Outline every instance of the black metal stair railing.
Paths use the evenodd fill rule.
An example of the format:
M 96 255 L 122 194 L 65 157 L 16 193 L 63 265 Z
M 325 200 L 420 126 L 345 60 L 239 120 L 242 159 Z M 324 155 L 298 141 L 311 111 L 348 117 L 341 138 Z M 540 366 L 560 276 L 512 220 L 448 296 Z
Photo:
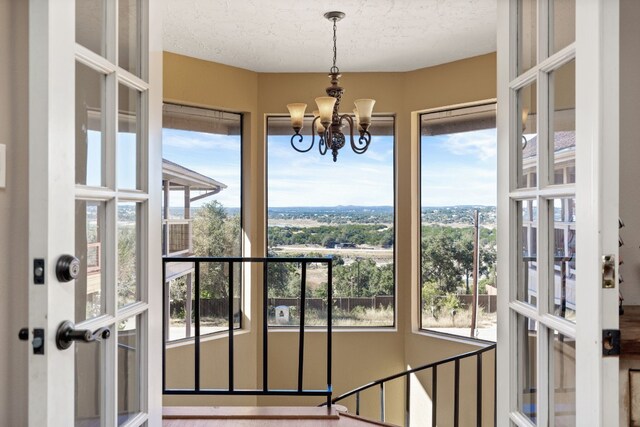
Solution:
M 411 403 L 410 376 L 412 374 L 430 369 L 432 370 L 431 383 L 431 391 L 432 415 L 431 426 L 436 427 L 438 415 L 438 367 L 450 363 L 454 363 L 454 401 L 452 417 L 454 427 L 458 427 L 460 422 L 460 364 L 463 359 L 476 357 L 476 419 L 478 427 L 482 426 L 483 392 L 483 354 L 496 349 L 496 344 L 491 344 L 477 350 L 460 354 L 398 373 L 363 385 L 330 400 L 334 404 L 355 395 L 356 415 L 360 416 L 360 399 L 361 393 L 375 387 L 379 387 L 380 421 L 385 423 L 385 383 L 404 377 L 405 384 L 404 401 L 404 427 L 410 427 L 410 407 Z M 494 379 L 494 394 L 493 398 L 494 404 L 494 425 L 495 423 L 495 375 Z M 328 403 L 324 403 L 319 406 L 324 406 Z
M 331 383 L 332 337 L 332 257 L 295 257 L 288 258 L 268 257 L 163 257 L 163 298 L 164 304 L 163 339 L 163 393 L 167 395 L 257 395 L 326 396 L 326 405 L 331 406 L 332 387 Z M 301 267 L 300 296 L 300 314 L 297 383 L 297 389 L 272 389 L 268 387 L 268 270 L 269 264 L 277 263 L 299 263 Z M 262 324 L 263 337 L 262 344 L 263 371 L 262 389 L 236 389 L 234 382 L 234 309 L 233 305 L 234 289 L 234 264 L 246 264 L 248 263 L 261 263 L 263 267 Z M 228 296 L 229 300 L 228 319 L 228 354 L 228 388 L 224 389 L 201 388 L 200 367 L 201 354 L 200 307 L 200 265 L 207 263 L 228 263 Z M 167 320 L 169 316 L 168 291 L 168 284 L 166 280 L 166 268 L 168 263 L 194 263 L 195 306 L 194 311 L 195 322 L 194 351 L 194 388 L 168 388 L 166 379 L 167 375 L 166 350 L 168 341 Z M 326 365 L 327 385 L 326 389 L 305 389 L 303 384 L 304 366 L 305 305 L 306 293 L 306 277 L 308 264 L 327 264 L 327 361 Z

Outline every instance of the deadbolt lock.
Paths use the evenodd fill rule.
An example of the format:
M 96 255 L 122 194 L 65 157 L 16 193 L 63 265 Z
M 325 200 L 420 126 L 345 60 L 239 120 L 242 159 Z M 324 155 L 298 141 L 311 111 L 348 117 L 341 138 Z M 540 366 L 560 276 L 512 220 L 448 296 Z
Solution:
M 75 257 L 71 255 L 62 255 L 58 260 L 56 266 L 56 276 L 60 282 L 68 282 L 73 280 L 77 278 L 79 274 L 80 270 L 80 261 Z

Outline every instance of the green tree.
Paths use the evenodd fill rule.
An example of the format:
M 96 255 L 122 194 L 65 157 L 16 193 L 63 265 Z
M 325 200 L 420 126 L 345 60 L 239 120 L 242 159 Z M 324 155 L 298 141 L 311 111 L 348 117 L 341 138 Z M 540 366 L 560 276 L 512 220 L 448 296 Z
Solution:
M 193 251 L 195 255 L 214 257 L 241 256 L 240 235 L 240 220 L 239 215 L 229 216 L 222 205 L 217 200 L 204 204 L 195 214 L 192 225 L 193 231 Z M 228 287 L 229 267 L 227 263 L 208 263 L 201 266 L 201 296 L 205 298 L 228 298 Z M 239 284 L 239 274 L 234 275 Z M 241 271 L 238 265 L 236 272 Z M 236 284 L 235 289 L 240 288 Z
M 422 282 L 433 282 L 437 283 L 442 293 L 447 293 L 456 292 L 464 271 L 457 260 L 458 256 L 456 249 L 456 242 L 451 232 L 442 231 L 428 235 L 422 240 Z
M 118 284 L 117 289 L 119 306 L 125 305 L 132 302 L 136 301 L 137 297 L 137 259 L 136 230 L 135 226 L 125 226 L 118 229 L 118 273 L 117 271 Z

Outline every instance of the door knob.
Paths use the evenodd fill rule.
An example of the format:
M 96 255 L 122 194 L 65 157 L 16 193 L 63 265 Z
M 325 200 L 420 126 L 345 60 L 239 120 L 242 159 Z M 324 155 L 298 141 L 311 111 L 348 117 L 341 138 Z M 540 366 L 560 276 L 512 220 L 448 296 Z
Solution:
M 89 342 L 101 341 L 110 337 L 110 329 L 107 327 L 100 328 L 92 332 L 91 330 L 83 330 L 75 329 L 75 324 L 70 321 L 64 321 L 59 327 L 56 336 L 56 342 L 58 349 L 63 350 L 69 348 L 74 341 L 84 342 L 88 343 Z
M 77 278 L 80 271 L 80 261 L 75 257 L 71 255 L 62 255 L 58 260 L 56 266 L 56 275 L 57 279 L 61 282 L 68 282 Z
M 28 328 L 21 328 L 19 332 L 19 339 L 24 341 L 28 340 L 29 336 L 29 332 Z

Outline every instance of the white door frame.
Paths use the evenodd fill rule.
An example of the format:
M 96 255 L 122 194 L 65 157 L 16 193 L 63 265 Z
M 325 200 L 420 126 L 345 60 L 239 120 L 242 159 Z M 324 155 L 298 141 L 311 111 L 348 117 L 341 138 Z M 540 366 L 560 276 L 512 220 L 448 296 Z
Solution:
M 139 258 L 141 263 L 140 302 L 127 309 L 120 310 L 117 318 L 144 312 L 146 317 L 139 325 L 141 341 L 138 353 L 142 359 L 140 377 L 142 415 L 133 420 L 136 425 L 145 421 L 150 425 L 160 425 L 162 404 L 161 385 L 162 314 L 160 224 L 161 144 L 162 92 L 162 0 L 142 0 L 140 24 L 143 29 L 148 25 L 149 33 L 143 32 L 140 48 L 142 52 L 142 79 L 133 78 L 120 70 L 110 70 L 108 63 L 75 43 L 75 0 L 30 0 L 29 11 L 29 266 L 28 277 L 34 278 L 34 259 L 45 259 L 44 284 L 29 283 L 29 321 L 30 341 L 35 328 L 44 329 L 44 355 L 37 354 L 29 347 L 29 383 L 28 388 L 29 426 L 74 426 L 74 348 L 59 350 L 56 346 L 56 332 L 62 321 L 75 319 L 75 282 L 60 283 L 56 277 L 55 263 L 62 254 L 75 254 L 75 198 L 99 198 L 106 194 L 75 186 L 75 72 L 76 60 L 87 63 L 109 75 L 115 73 L 119 80 L 147 92 L 140 113 L 140 120 L 148 125 L 148 132 L 143 132 L 143 149 L 147 162 L 138 166 L 142 174 L 143 193 L 124 194 L 124 200 L 142 200 L 147 214 L 140 220 L 142 227 Z M 105 381 L 103 393 L 115 393 L 117 381 L 117 359 L 106 358 L 105 377 L 113 379 Z M 112 296 L 106 296 L 107 315 L 84 323 L 87 328 L 99 327 L 111 317 L 116 304 Z M 104 408 L 106 415 L 103 425 L 117 426 L 117 402 L 111 397 Z M 105 353 L 117 357 L 117 331 L 113 331 Z M 117 22 L 117 0 L 107 0 L 106 13 Z M 117 115 L 116 99 L 112 97 L 106 104 Z M 112 29 L 106 31 L 106 36 L 118 40 Z M 117 46 L 107 53 L 117 59 Z M 112 138 L 115 142 L 115 130 L 108 129 Z M 111 248 L 117 239 L 111 235 Z
M 538 0 L 538 66 L 518 76 L 516 67 L 517 45 L 517 1 L 501 0 L 498 5 L 498 279 L 498 366 L 505 367 L 497 371 L 497 426 L 531 426 L 530 420 L 518 412 L 517 361 L 517 312 L 548 326 L 538 329 L 537 394 L 537 421 L 539 425 L 551 425 L 549 396 L 552 392 L 548 377 L 549 361 L 540 356 L 550 356 L 550 327 L 576 339 L 576 426 L 615 426 L 619 424 L 618 357 L 602 357 L 602 329 L 618 329 L 618 289 L 603 289 L 601 282 L 601 259 L 604 254 L 618 254 L 618 184 L 619 0 L 576 0 L 576 42 L 547 59 L 548 34 L 540 32 L 545 26 L 544 17 L 548 16 L 550 0 Z M 575 327 L 547 313 L 548 297 L 544 279 L 539 283 L 538 308 L 517 301 L 518 239 L 518 224 L 515 200 L 528 195 L 540 199 L 575 195 L 576 199 L 577 256 L 576 321 Z M 575 54 L 576 61 L 576 184 L 565 189 L 549 188 L 543 173 L 538 173 L 542 188 L 533 191 L 517 189 L 519 136 L 520 121 L 515 90 L 535 78 L 538 84 L 538 100 L 539 170 L 548 169 L 548 149 L 546 135 L 548 89 L 546 73 Z M 549 225 L 545 215 L 540 214 L 538 233 L 539 277 L 548 277 L 545 260 L 549 260 L 549 248 L 544 237 Z M 545 213 L 545 207 L 539 204 L 538 210 Z

